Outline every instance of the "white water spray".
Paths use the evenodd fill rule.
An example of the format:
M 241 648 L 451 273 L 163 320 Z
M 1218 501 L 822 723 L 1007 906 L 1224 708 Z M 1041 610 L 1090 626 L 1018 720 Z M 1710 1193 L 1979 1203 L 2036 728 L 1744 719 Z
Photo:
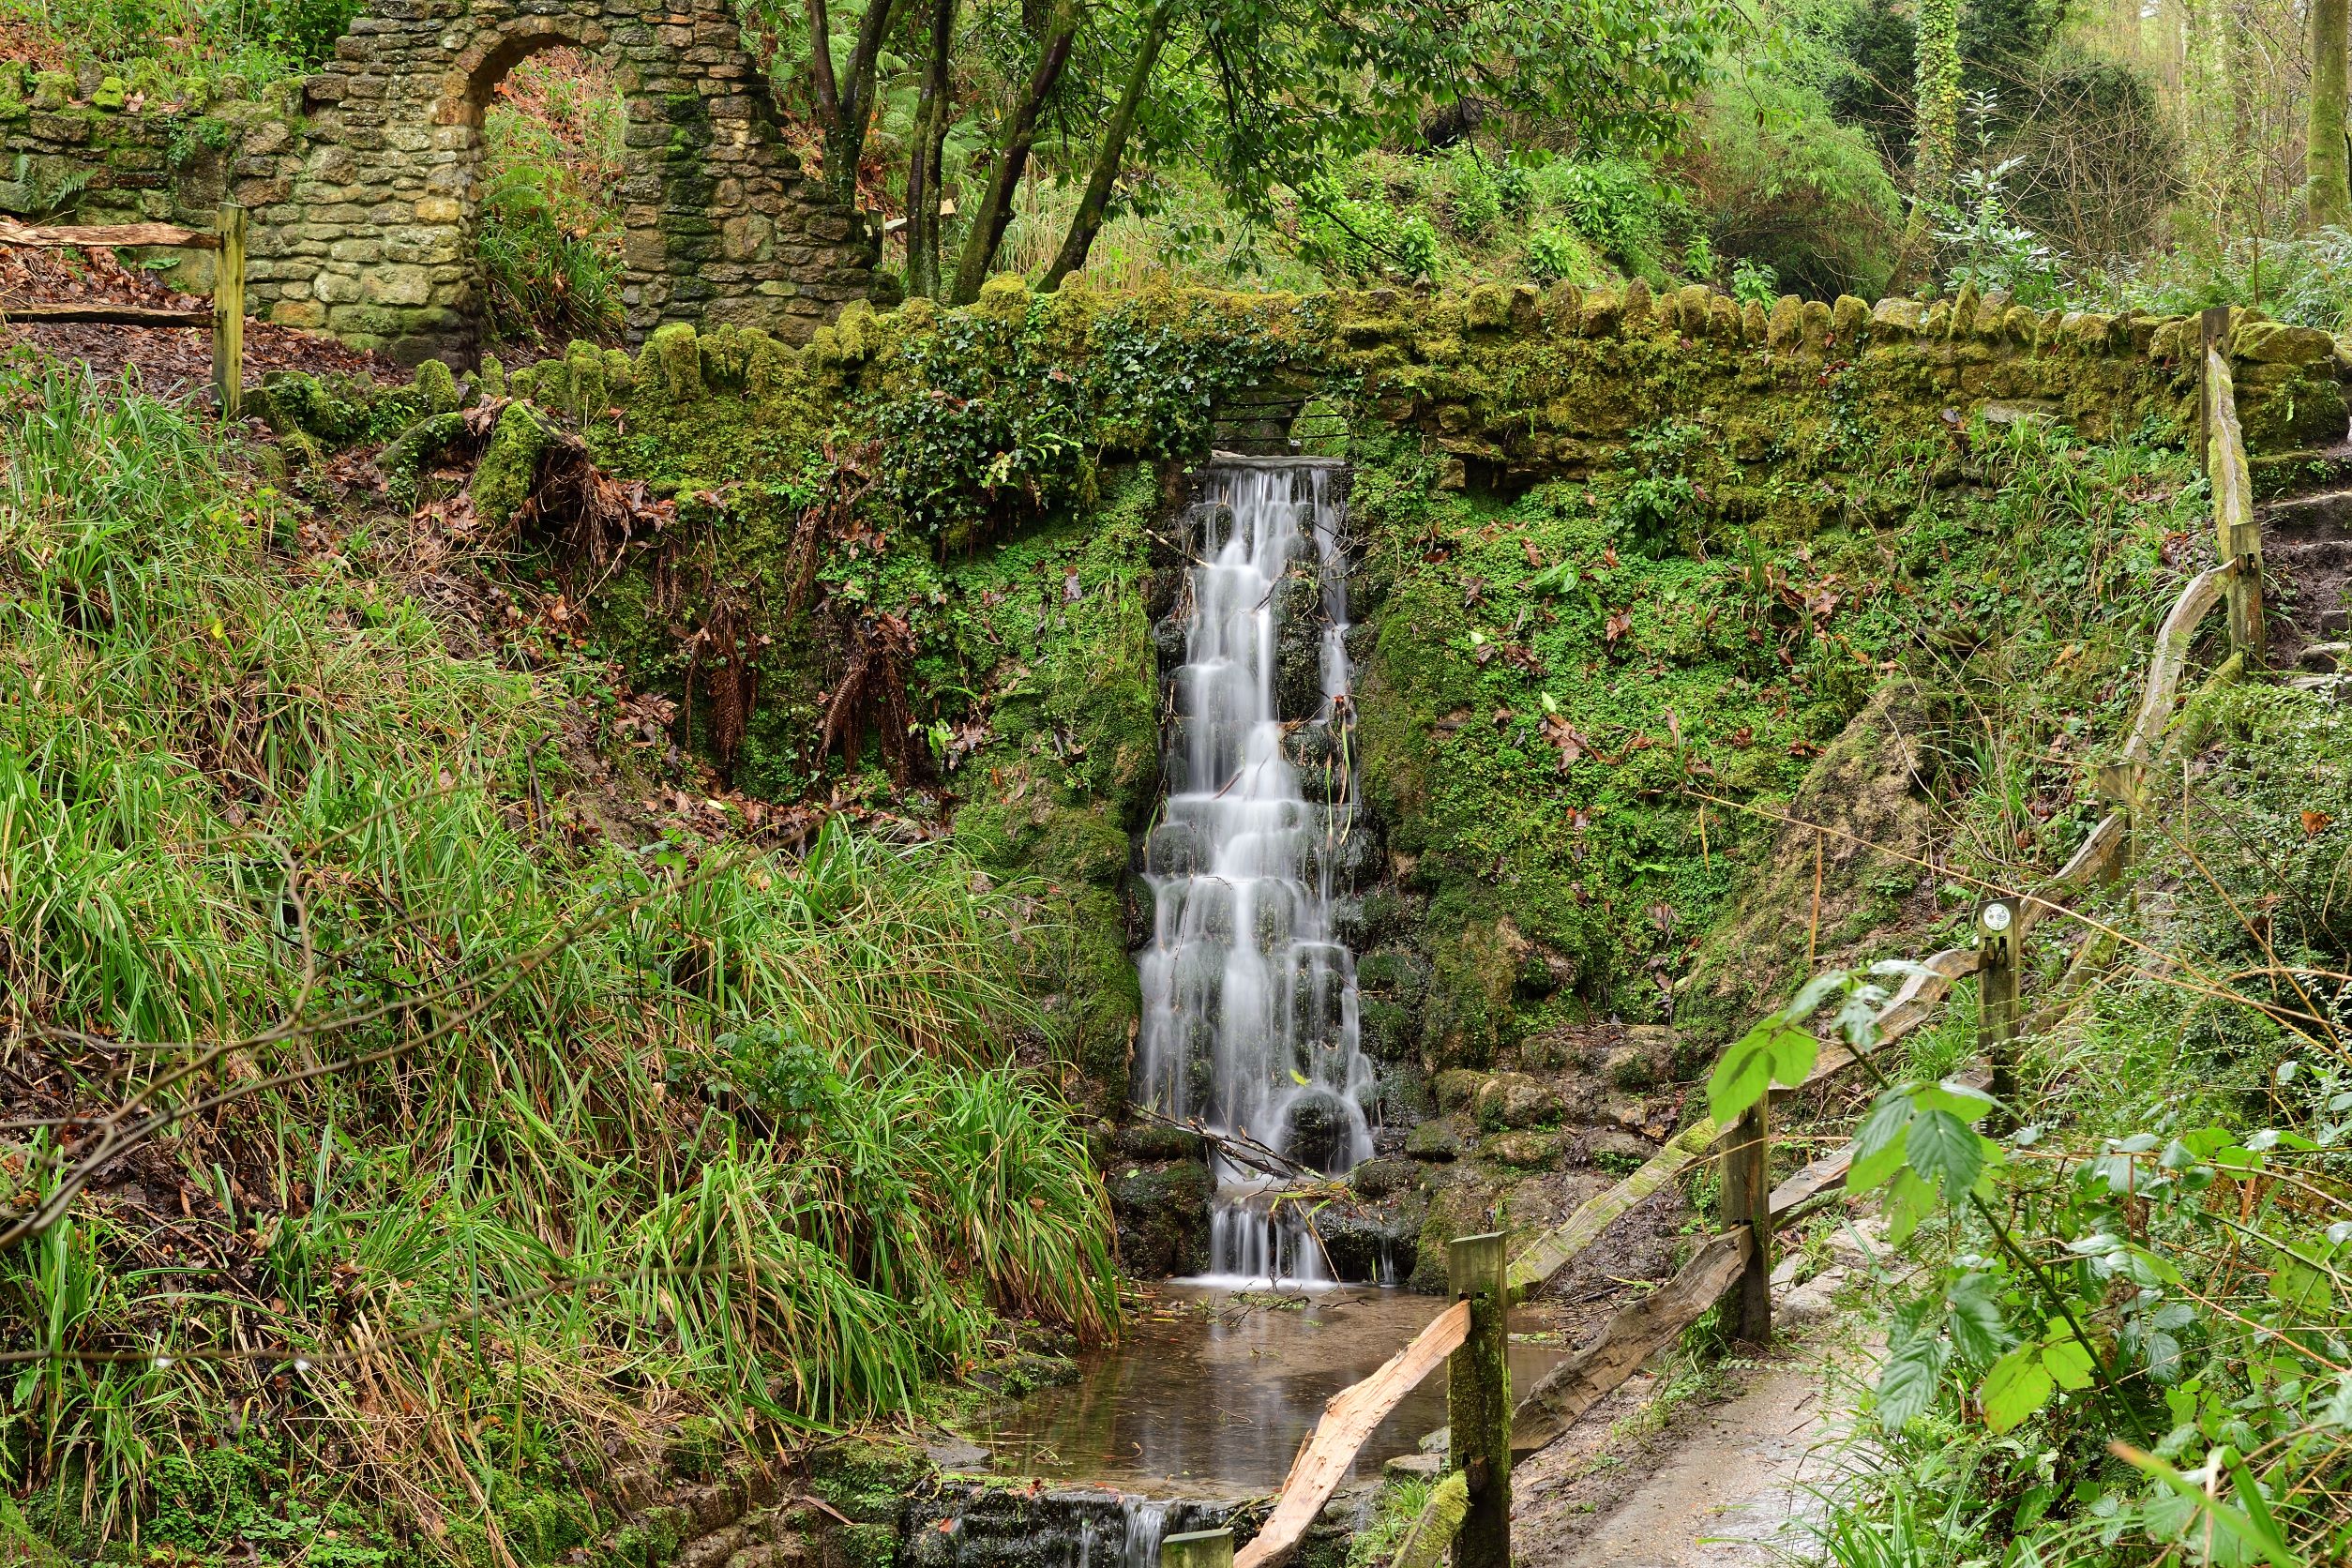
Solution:
M 1344 740 L 1350 722 L 1344 565 L 1334 464 L 1327 461 L 1221 460 L 1206 471 L 1187 527 L 1194 613 L 1175 692 L 1176 722 L 1166 748 L 1169 788 L 1165 816 L 1147 844 L 1146 873 L 1155 897 L 1155 938 L 1138 961 L 1144 1007 L 1135 1095 L 1164 1113 L 1250 1138 L 1326 1172 L 1343 1172 L 1370 1155 L 1371 1067 L 1360 1051 L 1353 955 L 1330 933 L 1335 865 L 1352 813 Z M 1319 1242 L 1279 1183 L 1218 1159 L 1211 1243 L 1211 1277 L 1232 1283 L 1315 1283 L 1334 1280 Z M 1319 691 L 1282 678 L 1284 606 L 1320 608 Z M 1311 800 L 1293 758 L 1318 755 Z

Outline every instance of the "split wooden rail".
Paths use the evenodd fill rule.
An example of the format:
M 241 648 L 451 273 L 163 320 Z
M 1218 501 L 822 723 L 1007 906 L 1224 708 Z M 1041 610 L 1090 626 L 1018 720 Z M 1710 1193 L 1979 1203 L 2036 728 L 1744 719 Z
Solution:
M 1545 1446 L 1719 1300 L 1736 1336 L 1759 1343 L 1770 1339 L 1772 1233 L 1836 1188 L 1853 1161 L 1852 1144 L 1813 1161 L 1775 1187 L 1769 1184 L 1770 1102 L 1840 1075 L 1859 1059 L 1845 1044 L 1826 1044 L 1802 1086 L 1774 1090 L 1726 1131 L 1704 1116 L 1635 1172 L 1532 1242 L 1505 1266 L 1501 1235 L 1459 1238 L 1448 1249 L 1453 1304 L 1372 1376 L 1334 1395 L 1302 1448 L 1263 1527 L 1237 1555 L 1230 1529 L 1168 1537 L 1159 1568 L 1279 1568 L 1294 1552 L 1381 1420 L 1441 1362 L 1449 1363 L 1450 1472 L 1399 1546 L 1392 1568 L 1433 1568 L 1450 1542 L 1455 1568 L 1509 1568 L 1510 1458 Z M 2044 1028 L 2096 968 L 2102 947 L 2095 929 L 2038 1014 L 2020 1021 L 2018 980 L 2030 930 L 2071 899 L 2114 880 L 2129 862 L 2133 818 L 2170 720 L 2197 627 L 2217 604 L 2227 601 L 2232 667 L 2251 671 L 2264 661 L 2260 542 L 2226 352 L 2228 310 L 2207 311 L 2199 341 L 2199 451 L 2213 485 L 2219 564 L 2188 582 L 2158 630 L 2141 701 L 2116 763 L 2101 769 L 2100 787 L 2113 804 L 2069 862 L 2036 893 L 1987 897 L 1977 909 L 1974 942 L 1924 958 L 1875 1015 L 1875 1052 L 1927 1023 L 1957 980 L 1979 976 L 1979 1041 L 1997 1099 L 2010 1101 L 2019 1033 Z M 1621 1309 L 1593 1337 L 1513 1404 L 1506 1360 L 1508 1305 L 1538 1290 L 1622 1216 L 1696 1163 L 1722 1159 L 1721 1216 L 1725 1223 L 1671 1281 Z
M 218 210 L 218 227 L 212 234 L 160 222 L 96 226 L 29 226 L 0 219 L 0 245 L 33 248 L 172 248 L 219 251 L 210 310 L 160 309 L 98 301 L 0 306 L 0 321 L 38 323 L 86 323 L 123 325 L 172 327 L 210 326 L 213 337 L 213 380 L 222 417 L 234 418 L 242 412 L 242 333 L 244 318 L 247 210 L 239 204 L 224 204 Z

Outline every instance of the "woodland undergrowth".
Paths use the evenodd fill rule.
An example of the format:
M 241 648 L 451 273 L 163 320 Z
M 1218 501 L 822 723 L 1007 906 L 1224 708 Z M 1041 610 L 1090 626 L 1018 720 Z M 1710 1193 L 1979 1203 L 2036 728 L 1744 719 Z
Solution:
M 1063 1108 L 1008 1064 L 1028 1011 L 1018 973 L 1034 917 L 1018 883 L 978 879 L 953 850 L 825 826 L 791 854 L 742 836 L 617 828 L 598 792 L 636 792 L 592 671 L 535 657 L 452 620 L 463 560 L 403 579 L 405 521 L 317 513 L 255 475 L 246 447 L 179 406 L 21 358 L 0 369 L 1 886 L 8 1103 L 0 1242 L 1 1452 L 18 1544 L 78 1557 L 304 1538 L 316 1560 L 545 1559 L 601 1530 L 587 1486 L 700 1419 L 755 1450 L 912 1405 L 926 1381 L 989 1357 L 1024 1315 L 1095 1337 L 1114 1330 L 1108 1215 L 1099 1183 Z

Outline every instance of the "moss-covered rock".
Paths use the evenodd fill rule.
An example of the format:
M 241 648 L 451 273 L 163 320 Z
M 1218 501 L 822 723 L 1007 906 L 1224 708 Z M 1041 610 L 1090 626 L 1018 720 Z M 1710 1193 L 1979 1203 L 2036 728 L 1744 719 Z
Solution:
M 547 419 L 529 400 L 517 399 L 500 411 L 469 486 L 478 515 L 495 524 L 509 521 L 532 492 L 539 463 L 552 436 Z

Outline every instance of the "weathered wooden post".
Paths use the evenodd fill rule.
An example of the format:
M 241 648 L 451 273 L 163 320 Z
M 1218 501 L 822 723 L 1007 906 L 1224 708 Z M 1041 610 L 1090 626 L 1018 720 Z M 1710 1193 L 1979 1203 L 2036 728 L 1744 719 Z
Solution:
M 2221 306 L 2206 309 L 2198 316 L 2198 338 L 2195 380 L 2197 400 L 2196 455 L 2201 472 L 2209 465 L 2212 433 L 2213 389 L 2208 374 L 2211 353 L 2219 345 L 2224 345 L 2228 335 L 2230 307 Z
M 2213 499 L 2218 562 L 2229 571 L 2224 584 L 2231 648 L 2246 672 L 2259 670 L 2267 663 L 2267 631 L 2263 620 L 2261 541 L 2243 440 L 2235 407 L 2233 373 L 2227 358 L 2227 312 L 2216 309 L 2199 318 L 2203 342 L 2202 400 L 2208 430 L 2205 463 Z
M 1158 1568 L 1232 1568 L 1235 1553 L 1232 1530 L 1227 1529 L 1172 1534 L 1162 1538 Z
M 2016 1045 L 2018 992 L 2017 907 L 2012 899 L 1995 898 L 1981 906 L 1977 919 L 1982 961 L 1979 972 L 1979 1049 L 1991 1065 L 1991 1091 L 2000 1104 L 1991 1118 L 1997 1131 L 2013 1126 L 2013 1108 L 2016 1097 Z
M 1448 1250 L 1449 1285 L 1454 1297 L 1471 1304 L 1468 1338 L 1449 1360 L 1448 1396 L 1451 1460 L 1468 1483 L 1469 1505 L 1454 1542 L 1453 1568 L 1510 1568 L 1510 1483 L 1512 1403 L 1507 1362 L 1509 1303 L 1505 1235 L 1492 1233 L 1453 1240 Z
M 1741 1273 L 1726 1299 L 1733 1338 L 1757 1345 L 1768 1345 L 1772 1337 L 1770 1167 L 1770 1093 L 1762 1095 L 1736 1120 L 1721 1142 L 1720 1200 L 1725 1226 L 1748 1226 L 1753 1241 Z
M 217 234 L 219 251 L 214 294 L 213 340 L 213 374 L 220 414 L 223 420 L 240 417 L 242 403 L 242 328 L 245 316 L 245 256 L 248 211 L 236 204 L 223 204 L 218 210 Z

